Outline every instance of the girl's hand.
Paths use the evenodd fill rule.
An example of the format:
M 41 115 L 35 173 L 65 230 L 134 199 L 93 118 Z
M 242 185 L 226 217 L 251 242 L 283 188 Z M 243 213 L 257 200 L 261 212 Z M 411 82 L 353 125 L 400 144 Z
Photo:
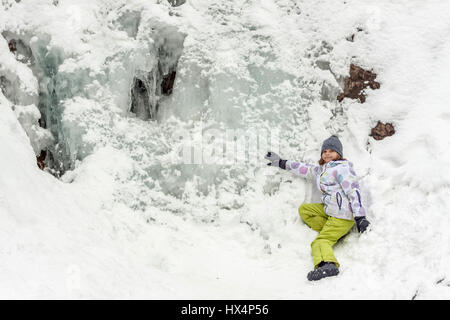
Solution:
M 364 216 L 360 217 L 355 217 L 356 224 L 358 231 L 358 232 L 362 233 L 366 231 L 367 227 L 371 224 L 370 223 L 366 218 L 367 217 Z
M 266 154 L 265 159 L 272 161 L 266 165 L 280 167 L 281 169 L 285 169 L 286 171 L 286 164 L 287 160 L 280 159 L 279 155 L 273 152 L 270 151 Z
M 273 152 L 270 152 L 270 151 L 266 154 L 265 159 L 272 161 L 266 165 L 273 166 L 279 167 L 279 163 L 280 159 L 279 155 Z

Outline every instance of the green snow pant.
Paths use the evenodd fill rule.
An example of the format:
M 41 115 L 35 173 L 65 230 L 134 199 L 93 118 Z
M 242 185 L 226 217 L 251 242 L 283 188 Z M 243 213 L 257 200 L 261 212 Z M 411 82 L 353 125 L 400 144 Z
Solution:
M 313 261 L 315 269 L 322 261 L 327 262 L 334 262 L 338 268 L 339 264 L 333 253 L 332 246 L 342 237 L 350 231 L 354 224 L 353 220 L 340 219 L 326 215 L 324 211 L 324 205 L 321 203 L 304 204 L 299 207 L 299 214 L 304 222 L 313 229 L 319 232 L 319 234 L 315 240 L 311 244 Z

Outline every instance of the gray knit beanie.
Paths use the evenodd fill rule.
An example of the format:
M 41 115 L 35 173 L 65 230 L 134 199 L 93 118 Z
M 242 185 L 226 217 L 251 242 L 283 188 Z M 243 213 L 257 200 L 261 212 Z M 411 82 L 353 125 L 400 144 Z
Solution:
M 336 151 L 342 158 L 343 156 L 343 147 L 338 137 L 334 135 L 332 135 L 332 136 L 325 140 L 324 141 L 322 145 L 321 151 L 321 155 L 325 149 L 330 149 Z

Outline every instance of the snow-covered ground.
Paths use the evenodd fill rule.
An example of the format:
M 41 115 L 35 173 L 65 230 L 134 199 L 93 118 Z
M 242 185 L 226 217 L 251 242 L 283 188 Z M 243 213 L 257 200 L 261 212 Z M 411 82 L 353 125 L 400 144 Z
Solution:
M 175 8 L 166 1 L 129 0 L 3 0 L 0 5 L 0 148 L 0 298 L 286 299 L 450 299 L 450 139 L 450 1 L 231 0 L 225 1 L 190 0 Z M 319 198 L 311 183 L 274 168 L 268 168 L 263 157 L 269 147 L 285 158 L 317 162 L 322 141 L 332 134 L 338 134 L 344 146 L 344 156 L 353 162 L 359 178 L 372 229 L 361 236 L 354 230 L 334 247 L 342 268 L 339 276 L 311 283 L 305 277 L 312 267 L 310 244 L 317 234 L 302 223 L 296 211 L 302 202 L 317 202 Z M 140 111 L 131 112 L 133 83 L 137 78 L 156 89 L 159 79 L 176 67 L 176 77 L 172 95 L 149 94 L 149 101 L 159 101 L 155 119 L 147 120 Z M 365 104 L 349 99 L 335 101 L 351 63 L 375 72 L 382 88 L 368 91 Z M 378 121 L 394 123 L 395 135 L 376 141 L 368 134 Z M 39 170 L 35 158 L 44 147 L 54 152 L 53 169 Z M 15 54 L 8 49 L 10 39 L 18 41 Z M 46 129 L 39 127 L 37 120 L 45 112 Z M 226 159 L 217 155 L 226 146 Z

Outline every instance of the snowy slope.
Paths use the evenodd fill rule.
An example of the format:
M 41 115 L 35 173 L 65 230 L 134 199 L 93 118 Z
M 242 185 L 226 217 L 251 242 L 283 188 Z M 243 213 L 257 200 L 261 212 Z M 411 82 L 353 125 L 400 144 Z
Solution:
M 176 8 L 165 1 L 69 1 L 7 0 L 0 5 L 0 69 L 2 91 L 0 95 L 0 140 L 3 152 L 0 161 L 0 298 L 103 298 L 348 299 L 450 299 L 450 213 L 449 131 L 450 3 L 446 1 L 349 1 L 233 0 L 222 2 L 191 0 Z M 331 134 L 338 134 L 343 142 L 345 157 L 353 162 L 359 176 L 372 230 L 360 236 L 355 230 L 334 248 L 341 267 L 341 275 L 312 284 L 305 279 L 312 266 L 310 244 L 317 234 L 302 223 L 296 211 L 301 202 L 318 201 L 317 194 L 310 182 L 266 166 L 263 157 L 269 147 L 286 158 L 315 162 L 319 157 L 320 143 Z M 140 113 L 131 112 L 133 84 L 136 78 L 152 81 L 176 67 L 176 79 L 171 96 L 151 95 L 149 100 L 158 103 L 156 120 L 143 120 Z M 368 91 L 365 104 L 347 98 L 340 104 L 335 98 L 352 62 L 375 72 L 382 88 Z M 53 148 L 60 178 L 38 168 L 35 157 L 43 147 Z M 246 136 L 250 137 L 247 153 L 227 154 L 227 162 L 216 155 L 227 144 Z M 378 121 L 393 123 L 397 133 L 378 142 L 368 135 Z M 15 55 L 7 48 L 9 38 L 21 39 L 24 56 Z M 251 135 L 257 133 L 264 139 L 272 134 L 272 145 L 257 148 Z M 46 112 L 47 129 L 38 127 L 39 112 Z

